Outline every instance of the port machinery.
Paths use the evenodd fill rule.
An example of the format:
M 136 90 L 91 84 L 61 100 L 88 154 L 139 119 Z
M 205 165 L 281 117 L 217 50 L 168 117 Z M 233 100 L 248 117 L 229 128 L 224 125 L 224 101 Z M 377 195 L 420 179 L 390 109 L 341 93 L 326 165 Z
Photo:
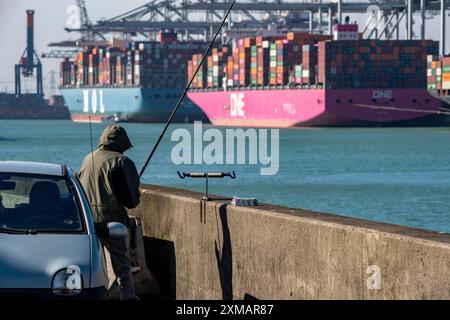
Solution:
M 42 65 L 40 60 L 34 48 L 34 16 L 35 12 L 32 10 L 26 10 L 27 18 L 27 45 L 21 58 L 19 63 L 15 65 L 15 103 L 17 103 L 17 99 L 22 95 L 22 88 L 21 81 L 22 77 L 25 78 L 29 78 L 34 76 L 36 69 L 36 96 L 38 99 L 38 103 L 41 107 L 44 101 L 43 82 Z
M 441 55 L 445 55 L 446 23 L 447 12 L 450 8 L 450 0 L 373 0 L 369 1 L 359 0 L 310 0 L 296 1 L 268 0 L 264 1 L 246 0 L 239 0 L 236 5 L 226 27 L 224 28 L 221 38 L 223 42 L 238 36 L 253 35 L 257 32 L 263 32 L 268 29 L 279 32 L 288 31 L 307 31 L 326 34 L 332 32 L 332 26 L 335 20 L 344 21 L 344 15 L 355 13 L 366 13 L 376 9 L 377 13 L 374 23 L 368 23 L 363 30 L 365 38 L 384 39 L 399 39 L 404 34 L 399 32 L 401 25 L 406 26 L 406 39 L 424 39 L 427 21 L 436 16 L 440 16 L 440 31 Z M 79 32 L 92 35 L 119 34 L 130 36 L 142 35 L 150 39 L 154 38 L 159 31 L 168 29 L 175 30 L 188 40 L 200 39 L 209 40 L 229 5 L 228 1 L 209 0 L 181 0 L 177 1 L 161 0 L 152 0 L 141 6 L 112 18 L 92 23 L 87 19 L 78 29 L 65 29 L 70 32 Z M 84 46 L 86 42 L 70 42 L 52 43 L 51 46 Z M 77 0 L 80 10 L 80 14 L 87 18 L 87 12 L 84 0 Z M 417 20 L 420 25 L 420 33 L 416 35 L 413 30 Z

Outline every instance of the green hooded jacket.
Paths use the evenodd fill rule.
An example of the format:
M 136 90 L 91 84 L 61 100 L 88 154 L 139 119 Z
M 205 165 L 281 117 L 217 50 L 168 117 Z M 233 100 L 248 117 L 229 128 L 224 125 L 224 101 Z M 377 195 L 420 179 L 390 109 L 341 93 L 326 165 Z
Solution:
M 139 175 L 133 161 L 122 154 L 133 146 L 131 143 L 125 129 L 117 125 L 110 125 L 104 131 L 100 139 L 98 149 L 85 157 L 79 173 L 79 178 L 92 208 L 95 222 L 101 224 L 111 222 L 119 222 L 128 225 L 128 218 L 126 208 L 131 209 L 137 207 L 140 201 L 140 186 Z

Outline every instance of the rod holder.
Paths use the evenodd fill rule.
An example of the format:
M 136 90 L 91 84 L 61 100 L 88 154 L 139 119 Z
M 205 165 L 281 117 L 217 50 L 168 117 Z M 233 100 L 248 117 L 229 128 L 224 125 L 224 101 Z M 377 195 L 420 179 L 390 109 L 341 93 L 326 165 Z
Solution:
M 202 200 L 206 201 L 210 201 L 211 199 L 209 196 L 209 179 L 221 179 L 225 178 L 236 179 L 236 175 L 235 171 L 231 172 L 225 172 L 211 173 L 207 172 L 189 173 L 182 173 L 178 171 L 177 172 L 177 173 L 180 179 L 184 179 L 188 178 L 195 179 L 205 179 L 205 194 L 202 199 Z

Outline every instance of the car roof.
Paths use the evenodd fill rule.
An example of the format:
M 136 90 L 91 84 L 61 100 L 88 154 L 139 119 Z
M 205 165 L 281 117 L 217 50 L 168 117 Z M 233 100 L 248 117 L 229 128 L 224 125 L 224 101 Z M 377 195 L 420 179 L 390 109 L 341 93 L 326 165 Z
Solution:
M 16 173 L 37 174 L 55 176 L 61 177 L 65 175 L 65 167 L 60 164 L 54 164 L 34 162 L 12 161 L 0 161 L 0 172 L 11 173 Z

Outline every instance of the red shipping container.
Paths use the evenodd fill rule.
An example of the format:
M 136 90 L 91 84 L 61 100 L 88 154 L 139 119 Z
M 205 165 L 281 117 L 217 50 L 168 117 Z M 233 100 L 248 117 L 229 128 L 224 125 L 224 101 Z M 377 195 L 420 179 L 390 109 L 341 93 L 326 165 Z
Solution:
M 450 57 L 444 57 L 442 60 L 442 65 L 445 66 L 450 66 Z

